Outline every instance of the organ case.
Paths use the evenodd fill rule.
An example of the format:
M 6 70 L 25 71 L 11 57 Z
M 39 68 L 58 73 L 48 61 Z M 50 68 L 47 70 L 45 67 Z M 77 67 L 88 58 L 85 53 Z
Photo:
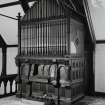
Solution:
M 84 46 L 85 34 L 85 26 L 84 24 L 79 17 L 77 17 L 71 12 L 66 8 L 66 9 L 55 0 L 37 0 L 33 6 L 28 10 L 24 17 L 22 17 L 19 21 L 19 52 L 16 58 L 16 62 L 19 69 L 18 78 L 18 89 L 17 96 L 21 96 L 20 95 L 24 97 L 42 101 L 49 99 L 53 99 L 56 104 L 57 100 L 57 96 L 60 95 L 60 100 L 59 98 L 61 104 L 65 104 L 63 103 L 69 104 L 74 101 L 75 101 L 81 97 L 84 96 L 84 85 L 85 79 L 84 77 L 86 72 L 85 67 L 86 59 L 85 61 L 85 56 L 84 52 L 85 52 Z M 58 93 L 57 80 L 57 76 L 58 76 L 57 72 L 60 67 L 60 80 L 59 95 Z

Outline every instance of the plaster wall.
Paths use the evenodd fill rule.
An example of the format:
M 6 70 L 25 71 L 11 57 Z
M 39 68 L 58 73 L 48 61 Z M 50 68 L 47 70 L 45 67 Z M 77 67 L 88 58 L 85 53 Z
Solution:
M 97 44 L 96 47 L 95 60 L 95 91 L 98 92 L 105 92 L 105 44 Z

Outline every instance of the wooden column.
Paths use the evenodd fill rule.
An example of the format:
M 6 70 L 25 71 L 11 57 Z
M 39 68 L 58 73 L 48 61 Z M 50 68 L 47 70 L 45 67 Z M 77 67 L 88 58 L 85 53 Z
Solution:
M 21 16 L 19 12 L 17 18 L 18 16 L 18 55 L 22 54 L 21 53 Z
M 22 55 L 21 54 L 21 16 L 19 12 L 17 17 L 18 19 L 18 56 Z M 18 97 L 22 97 L 22 88 L 21 84 L 22 86 L 21 75 L 21 64 L 19 60 L 16 60 L 16 61 L 18 68 L 18 78 L 17 82 L 18 86 L 17 85 L 18 89 L 20 86 L 20 90 L 19 95 Z
M 18 16 L 18 55 L 21 55 L 21 16 L 19 12 L 17 18 Z M 21 74 L 20 67 L 21 65 L 19 61 L 18 62 L 18 68 L 19 80 L 21 80 Z
M 12 90 L 13 80 L 11 78 L 10 83 L 10 92 L 12 95 Z
M 2 49 L 2 71 L 1 76 L 6 76 L 7 71 L 6 70 L 6 66 L 7 54 L 7 49 L 8 48 L 4 47 Z

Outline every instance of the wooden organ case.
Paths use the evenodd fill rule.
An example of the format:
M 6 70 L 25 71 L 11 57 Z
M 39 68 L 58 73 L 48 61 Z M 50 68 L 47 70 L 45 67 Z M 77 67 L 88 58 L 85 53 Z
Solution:
M 16 63 L 18 67 L 19 70 L 17 79 L 18 85 L 18 89 L 17 96 L 20 96 L 32 99 L 43 101 L 46 99 L 53 99 L 56 104 L 58 95 L 60 95 L 59 99 L 61 104 L 69 104 L 83 96 L 84 96 L 85 79 L 85 72 L 86 74 L 85 66 L 86 64 L 84 50 L 85 43 L 84 43 L 86 31 L 85 33 L 85 26 L 84 24 L 79 17 L 80 16 L 73 15 L 73 11 L 72 13 L 68 8 L 65 8 L 55 0 L 37 0 L 33 6 L 29 9 L 25 15 L 25 16 L 20 19 L 19 20 L 19 30 L 18 37 L 19 41 L 18 54 L 16 58 Z M 60 72 L 60 80 L 59 94 L 58 94 L 57 79 L 57 72 L 58 68 Z

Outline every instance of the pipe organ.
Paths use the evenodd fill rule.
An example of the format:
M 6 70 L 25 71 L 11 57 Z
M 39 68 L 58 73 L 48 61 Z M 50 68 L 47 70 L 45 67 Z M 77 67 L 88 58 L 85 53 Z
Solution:
M 59 97 L 60 104 L 70 104 L 83 96 L 84 96 L 84 86 L 86 81 L 85 77 L 86 71 L 86 67 L 85 53 L 84 55 L 85 50 L 84 45 L 85 47 L 85 41 L 84 43 L 86 33 L 85 30 L 85 26 L 83 21 L 81 21 L 81 18 L 69 10 L 69 8 L 63 6 L 60 2 L 58 4 L 57 0 L 37 0 L 35 3 L 26 13 L 20 20 L 19 18 L 19 29 L 18 33 L 19 45 L 19 52 L 16 58 L 16 63 L 18 67 L 19 70 L 17 80 L 18 85 L 18 89 L 17 96 L 21 97 L 20 96 L 41 101 L 49 100 L 53 99 L 56 104 L 58 100 L 58 95 Z M 58 80 L 60 85 L 58 87 Z M 58 73 L 58 68 L 59 70 L 59 76 Z
M 24 24 L 24 22 L 21 28 L 22 32 L 21 30 L 22 37 L 21 35 L 21 55 L 26 56 L 35 56 L 39 55 L 44 56 L 62 56 L 67 54 L 67 40 L 66 42 L 67 38 L 67 19 L 63 18 L 55 20 L 47 20 L 49 21 L 45 20 L 40 22 L 32 22 L 32 24 L 28 23 L 30 24 Z M 30 37 L 29 35 L 30 33 Z

